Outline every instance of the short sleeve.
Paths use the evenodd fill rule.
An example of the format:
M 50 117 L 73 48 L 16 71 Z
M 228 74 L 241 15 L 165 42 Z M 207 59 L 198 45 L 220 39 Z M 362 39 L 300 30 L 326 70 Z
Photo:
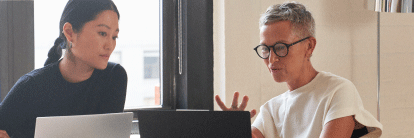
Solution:
M 332 120 L 343 117 L 348 116 L 355 115 L 359 108 L 363 108 L 362 101 L 360 98 L 358 93 L 355 87 L 352 83 L 348 82 L 344 82 L 336 86 L 337 87 L 332 90 L 336 91 L 333 94 L 332 99 L 330 102 L 329 107 L 324 124 L 325 124 Z
M 268 103 L 265 104 L 261 106 L 260 111 L 258 115 L 252 125 L 252 127 L 254 127 L 258 129 L 263 135 L 264 137 L 269 138 L 279 138 L 278 135 L 271 113 L 271 106 L 268 101 Z
M 363 125 L 367 127 L 370 133 L 374 131 L 377 131 L 374 133 L 379 133 L 380 136 L 382 132 L 382 125 L 376 120 L 374 116 L 364 109 L 362 101 L 358 92 L 356 88 L 352 82 L 348 81 L 344 81 L 344 82 L 336 86 L 336 88 L 332 89 L 335 91 L 329 104 L 329 106 L 324 123 L 325 124 L 326 124 L 330 121 L 343 117 L 350 116 L 354 115 L 356 120 Z

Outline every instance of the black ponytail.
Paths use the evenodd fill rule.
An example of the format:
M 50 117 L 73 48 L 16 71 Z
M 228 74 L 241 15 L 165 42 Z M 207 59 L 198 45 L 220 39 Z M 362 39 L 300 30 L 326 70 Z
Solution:
M 84 24 L 95 19 L 97 15 L 103 11 L 107 10 L 111 10 L 118 14 L 118 21 L 120 16 L 118 10 L 116 6 L 112 0 L 69 0 L 65 7 L 60 20 L 59 30 L 60 36 L 55 41 L 54 46 L 50 49 L 48 53 L 48 57 L 44 65 L 48 65 L 49 64 L 57 61 L 61 58 L 62 54 L 62 49 L 66 49 L 66 38 L 63 33 L 63 28 L 64 24 L 68 22 L 72 25 L 72 28 L 75 33 L 81 32 L 82 28 L 83 28 Z
M 65 45 L 65 40 L 60 37 L 56 39 L 54 43 L 54 46 L 50 49 L 48 53 L 48 57 L 44 65 L 45 66 L 49 64 L 57 61 L 61 58 L 62 54 L 62 45 Z

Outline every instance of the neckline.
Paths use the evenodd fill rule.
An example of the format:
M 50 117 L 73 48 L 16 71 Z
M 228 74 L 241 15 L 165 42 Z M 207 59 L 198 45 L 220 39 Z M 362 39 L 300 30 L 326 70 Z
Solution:
M 93 72 L 91 76 L 87 79 L 83 81 L 74 83 L 68 81 L 63 77 L 62 73 L 59 68 L 59 63 L 60 63 L 62 59 L 58 60 L 60 61 L 55 62 L 55 64 L 54 65 L 58 73 L 57 73 L 60 79 L 62 79 L 65 83 L 73 85 L 80 85 L 85 84 L 91 80 L 96 76 L 96 68 Z
M 317 75 L 308 83 L 296 89 L 291 91 L 289 89 L 287 93 L 292 96 L 298 95 L 304 92 L 305 92 L 307 91 L 303 91 L 309 87 L 311 87 L 317 84 L 318 81 L 321 77 L 322 76 L 325 74 L 326 74 L 326 72 L 320 71 L 318 71 Z

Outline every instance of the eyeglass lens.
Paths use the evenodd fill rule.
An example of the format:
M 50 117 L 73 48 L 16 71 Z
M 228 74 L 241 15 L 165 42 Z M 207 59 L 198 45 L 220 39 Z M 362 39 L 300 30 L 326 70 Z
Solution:
M 278 56 L 282 57 L 287 55 L 287 49 L 286 45 L 282 44 L 278 44 L 273 47 L 274 49 L 275 54 Z M 270 56 L 270 52 L 268 51 L 270 51 L 269 47 L 261 45 L 262 46 L 258 46 L 257 50 L 256 50 L 258 54 L 261 58 L 268 58 Z

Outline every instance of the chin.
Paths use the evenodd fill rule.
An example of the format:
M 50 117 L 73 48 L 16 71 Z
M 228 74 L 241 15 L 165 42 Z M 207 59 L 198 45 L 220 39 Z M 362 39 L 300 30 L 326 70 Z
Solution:
M 287 81 L 286 80 L 280 77 L 275 77 L 273 76 L 274 81 L 278 83 L 282 83 Z
M 95 68 L 99 70 L 103 70 L 106 69 L 107 65 L 107 62 L 106 64 L 102 64 L 96 67 Z
M 274 81 L 278 83 L 282 83 L 286 81 L 278 80 L 274 79 Z

